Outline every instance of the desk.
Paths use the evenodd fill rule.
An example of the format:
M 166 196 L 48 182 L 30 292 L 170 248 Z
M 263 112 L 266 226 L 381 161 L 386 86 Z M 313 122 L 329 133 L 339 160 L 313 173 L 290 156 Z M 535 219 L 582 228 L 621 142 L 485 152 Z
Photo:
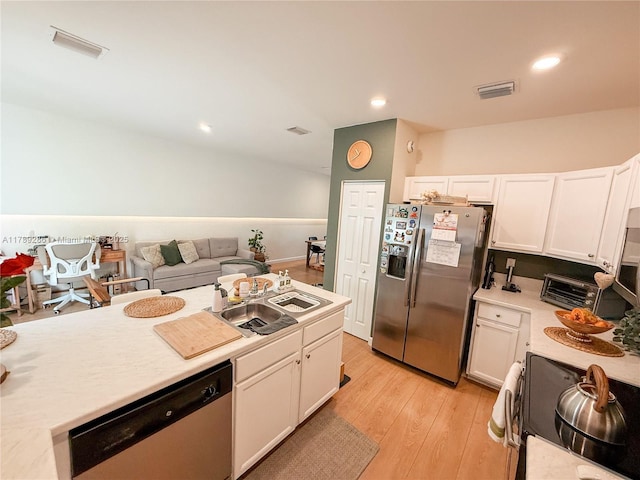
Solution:
M 105 249 L 101 249 L 100 264 L 107 263 L 117 263 L 117 272 L 121 279 L 127 278 L 126 251 L 124 250 L 117 250 Z M 38 257 L 36 257 L 33 265 L 24 270 L 27 277 L 26 283 L 29 306 L 29 312 L 34 313 L 36 308 L 30 277 L 30 272 L 36 270 L 43 270 L 43 266 L 40 262 Z M 123 283 L 123 289 L 126 293 L 126 287 Z
M 311 246 L 317 246 L 323 249 L 324 251 L 326 248 L 326 240 L 306 240 L 307 247 L 306 252 L 306 267 L 310 267 L 310 262 Z

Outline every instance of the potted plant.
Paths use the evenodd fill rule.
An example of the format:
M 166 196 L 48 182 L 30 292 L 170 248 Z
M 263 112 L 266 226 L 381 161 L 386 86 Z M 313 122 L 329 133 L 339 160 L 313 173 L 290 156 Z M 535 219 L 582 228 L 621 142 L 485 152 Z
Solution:
M 264 237 L 262 231 L 258 229 L 251 229 L 253 236 L 248 239 L 248 244 L 252 252 L 254 252 L 254 259 L 258 261 L 264 262 L 266 258 L 265 254 L 266 248 L 262 243 Z
M 625 315 L 621 320 L 619 324 L 613 332 L 614 336 L 613 338 L 614 342 L 622 344 L 622 347 L 626 350 L 636 354 L 640 356 L 640 307 L 625 311 Z
M 26 276 L 13 276 L 9 277 L 2 277 L 0 280 L 0 309 L 8 309 L 11 307 L 11 303 L 7 297 L 7 292 L 19 285 L 26 280 Z M 0 327 L 12 326 L 13 324 L 9 316 L 2 312 L 0 312 Z M 18 303 L 19 299 L 17 299 Z

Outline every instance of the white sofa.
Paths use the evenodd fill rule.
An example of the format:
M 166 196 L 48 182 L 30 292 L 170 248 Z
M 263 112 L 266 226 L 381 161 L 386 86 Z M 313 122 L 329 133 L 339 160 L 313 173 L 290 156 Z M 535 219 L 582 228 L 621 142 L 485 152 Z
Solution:
M 157 244 L 162 245 L 168 245 L 171 241 L 149 242 L 135 242 L 135 252 L 131 259 L 133 266 L 133 276 L 145 278 L 149 283 L 148 287 L 145 281 L 137 282 L 136 289 L 155 288 L 168 292 L 210 284 L 217 281 L 218 276 L 234 273 L 245 273 L 250 276 L 259 273 L 259 262 L 253 262 L 233 264 L 221 264 L 221 262 L 232 260 L 245 260 L 253 261 L 254 253 L 248 250 L 238 248 L 238 237 L 226 238 L 208 238 L 192 240 L 197 252 L 199 259 L 189 264 L 181 263 L 172 266 L 162 265 L 154 268 L 151 262 L 144 259 L 141 249 Z M 189 240 L 178 240 L 179 244 Z

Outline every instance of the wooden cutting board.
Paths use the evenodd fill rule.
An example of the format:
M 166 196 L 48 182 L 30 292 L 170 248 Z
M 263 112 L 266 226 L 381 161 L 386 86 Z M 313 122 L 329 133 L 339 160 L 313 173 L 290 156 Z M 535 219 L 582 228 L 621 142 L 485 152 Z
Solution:
M 242 337 L 241 333 L 226 324 L 208 312 L 203 311 L 189 316 L 155 325 L 154 330 L 173 348 L 186 360 L 238 339 Z

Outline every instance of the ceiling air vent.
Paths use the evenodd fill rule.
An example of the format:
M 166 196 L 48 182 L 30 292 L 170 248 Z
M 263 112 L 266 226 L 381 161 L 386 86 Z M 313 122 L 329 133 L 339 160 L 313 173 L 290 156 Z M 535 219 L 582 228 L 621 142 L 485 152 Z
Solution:
M 514 94 L 515 88 L 515 81 L 508 81 L 499 83 L 484 85 L 476 87 L 478 95 L 482 99 L 486 99 L 510 95 Z
M 105 54 L 109 51 L 108 49 L 60 29 L 54 26 L 51 26 L 52 31 L 50 35 L 53 43 L 57 45 L 97 59 Z
M 302 128 L 300 127 L 295 126 L 287 128 L 287 131 L 298 135 L 305 135 L 311 133 L 310 131 Z

